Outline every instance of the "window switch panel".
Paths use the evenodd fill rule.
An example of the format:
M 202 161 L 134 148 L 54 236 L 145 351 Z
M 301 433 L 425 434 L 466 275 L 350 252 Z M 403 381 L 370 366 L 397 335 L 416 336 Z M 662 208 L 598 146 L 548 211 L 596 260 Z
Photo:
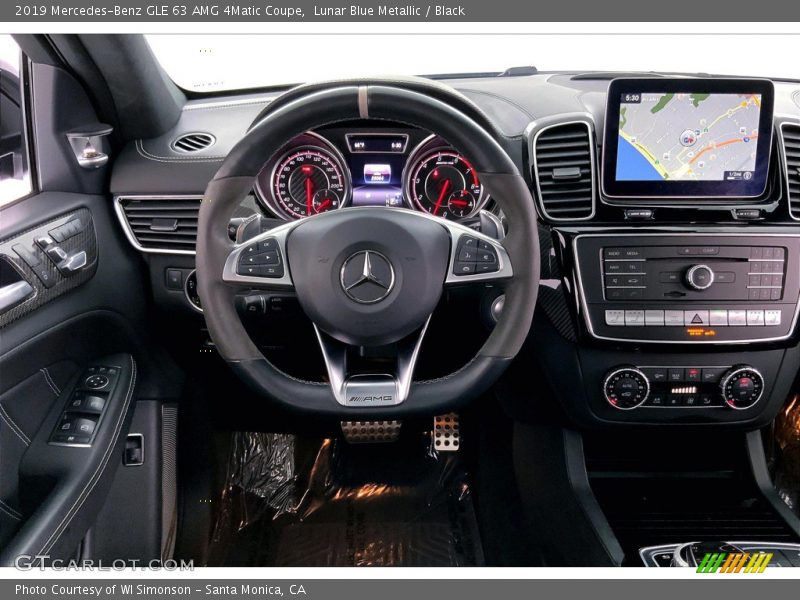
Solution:
M 108 401 L 116 386 L 121 372 L 120 367 L 105 365 L 91 365 L 81 375 L 73 391 L 49 440 L 50 444 L 73 446 L 90 446 L 98 429 L 101 425 L 103 416 L 107 408 Z

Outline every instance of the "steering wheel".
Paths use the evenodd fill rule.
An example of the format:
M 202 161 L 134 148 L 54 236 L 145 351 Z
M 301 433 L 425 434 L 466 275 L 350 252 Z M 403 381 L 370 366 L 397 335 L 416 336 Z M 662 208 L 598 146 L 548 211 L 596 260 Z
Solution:
M 379 420 L 448 413 L 481 394 L 495 382 L 522 347 L 532 320 L 539 283 L 539 248 L 534 204 L 527 186 L 510 157 L 469 109 L 466 98 L 444 86 L 407 85 L 396 81 L 359 80 L 302 90 L 264 116 L 231 151 L 207 188 L 200 208 L 196 262 L 198 290 L 210 336 L 231 368 L 257 392 L 289 408 L 344 420 Z M 237 245 L 228 238 L 227 227 L 232 212 L 251 191 L 264 162 L 297 134 L 332 123 L 360 119 L 374 119 L 405 123 L 435 132 L 470 159 L 482 184 L 506 215 L 509 231 L 501 242 L 460 224 L 415 211 L 384 207 L 351 208 L 327 212 L 279 226 Z M 495 282 L 504 287 L 505 303 L 496 325 L 475 357 L 456 372 L 434 380 L 413 381 L 414 368 L 428 322 L 446 286 Z M 281 371 L 266 359 L 247 334 L 235 308 L 235 295 L 249 289 L 293 290 L 315 328 L 328 373 L 328 383 L 301 380 Z M 396 370 L 383 374 L 350 373 L 347 362 L 348 347 L 396 344 Z M 492 267 L 481 273 L 463 265 L 464 253 L 477 250 L 493 255 Z M 460 342 L 456 331 L 452 344 Z

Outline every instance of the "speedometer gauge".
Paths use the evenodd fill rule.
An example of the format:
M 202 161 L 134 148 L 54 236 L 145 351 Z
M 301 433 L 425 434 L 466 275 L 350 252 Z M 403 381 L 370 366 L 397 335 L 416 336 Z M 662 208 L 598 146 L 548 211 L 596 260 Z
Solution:
M 409 175 L 406 183 L 408 195 L 416 207 L 435 216 L 446 218 L 462 218 L 472 215 L 482 200 L 482 186 L 472 165 L 460 154 L 449 148 L 441 148 L 425 152 L 409 166 Z
M 332 154 L 323 148 L 314 146 L 305 146 L 293 149 L 277 162 L 271 180 L 273 195 L 278 206 L 291 218 L 300 218 L 340 208 L 346 198 L 348 187 L 343 164 Z

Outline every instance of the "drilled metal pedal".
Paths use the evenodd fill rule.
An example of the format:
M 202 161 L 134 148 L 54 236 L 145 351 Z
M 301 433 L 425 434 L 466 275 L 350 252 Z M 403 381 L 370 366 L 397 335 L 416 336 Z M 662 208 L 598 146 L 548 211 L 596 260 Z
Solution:
M 361 443 L 381 443 L 394 442 L 399 438 L 402 422 L 394 420 L 392 421 L 342 421 L 341 424 L 342 431 L 347 442 L 352 444 Z
M 459 417 L 456 413 L 450 413 L 448 414 L 434 417 L 434 425 L 432 434 L 434 449 L 441 452 L 453 452 L 458 450 L 460 446 Z

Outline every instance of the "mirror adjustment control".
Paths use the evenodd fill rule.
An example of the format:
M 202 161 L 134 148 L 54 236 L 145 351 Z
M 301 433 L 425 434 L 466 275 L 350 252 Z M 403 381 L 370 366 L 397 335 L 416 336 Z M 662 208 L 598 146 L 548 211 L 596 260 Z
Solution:
M 622 410 L 631 410 L 639 407 L 648 399 L 650 388 L 649 380 L 642 371 L 634 367 L 620 367 L 608 373 L 603 384 L 603 393 L 606 400 L 612 407 Z
M 97 390 L 107 388 L 110 382 L 109 378 L 105 375 L 99 374 L 94 374 L 96 375 L 91 375 L 85 379 L 85 386 L 90 389 Z
M 744 410 L 752 407 L 759 402 L 763 395 L 765 382 L 760 372 L 750 365 L 739 365 L 730 369 L 723 377 L 720 384 L 721 392 L 726 405 L 736 410 Z
M 90 366 L 84 373 L 79 381 L 78 390 L 93 391 L 111 392 L 115 385 L 119 372 L 118 367 L 104 366 Z

